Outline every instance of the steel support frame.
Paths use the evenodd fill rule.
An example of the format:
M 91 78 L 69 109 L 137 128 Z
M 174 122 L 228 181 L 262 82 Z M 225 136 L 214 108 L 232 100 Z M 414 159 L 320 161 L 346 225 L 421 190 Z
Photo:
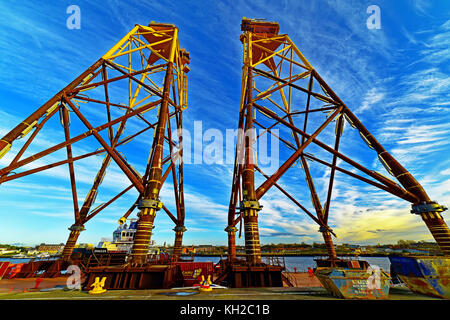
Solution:
M 69 174 L 74 206 L 74 224 L 69 228 L 70 233 L 61 257 L 65 260 L 69 259 L 85 223 L 134 187 L 141 196 L 151 189 L 149 184 L 128 162 L 116 149 L 153 128 L 157 133 L 159 156 L 155 157 L 161 166 L 169 164 L 172 172 L 177 212 L 175 240 L 178 255 L 174 259 L 179 259 L 182 243 L 182 235 L 184 231 L 184 199 L 182 181 L 182 150 L 177 151 L 181 157 L 167 157 L 161 161 L 163 144 L 167 142 L 171 150 L 175 147 L 181 149 L 181 136 L 176 137 L 180 142 L 176 142 L 161 128 L 161 124 L 169 123 L 172 118 L 176 120 L 174 127 L 182 129 L 182 112 L 186 107 L 186 74 L 189 70 L 189 53 L 179 47 L 176 26 L 153 23 L 148 26 L 137 25 L 107 53 L 79 76 L 0 140 L 0 152 L 2 156 L 8 151 L 15 140 L 21 138 L 34 129 L 31 135 L 9 165 L 0 169 L 0 184 L 66 164 L 69 168 Z M 60 109 L 65 141 L 24 159 L 20 159 L 45 124 Z M 97 208 L 91 209 L 108 167 L 112 160 L 117 164 L 130 181 L 131 185 Z M 91 187 L 81 207 L 78 207 L 78 197 L 76 185 L 76 169 L 73 162 L 104 153 L 104 158 Z M 77 101 L 83 101 L 92 106 L 105 106 L 107 122 L 99 126 L 94 126 L 78 107 Z M 127 105 L 110 102 L 110 85 L 119 81 L 128 81 L 129 96 Z M 66 147 L 67 159 L 20 172 L 14 171 L 55 152 Z M 90 136 L 94 137 L 102 147 L 96 151 L 74 156 L 72 150 L 72 145 Z M 89 130 L 81 134 L 71 137 L 69 129 L 69 111 L 74 113 Z M 121 139 L 126 123 L 131 117 L 144 121 L 147 127 Z M 157 123 L 151 123 L 142 114 L 159 106 L 167 111 L 160 113 Z M 170 42 L 170 54 L 166 56 L 159 46 L 162 41 L 151 42 L 152 35 L 166 37 L 166 42 Z M 149 76 L 165 71 L 165 90 L 161 90 Z M 104 100 L 90 98 L 84 93 L 103 86 Z M 133 70 L 131 54 L 141 58 L 142 66 Z M 125 114 L 118 117 L 112 117 L 111 107 L 125 109 Z M 151 65 L 150 60 L 154 55 L 163 59 L 163 63 Z M 142 46 L 138 49 L 129 49 L 138 42 L 147 42 L 146 46 Z M 103 130 L 107 130 L 109 139 L 105 141 L 99 133 Z M 138 204 L 134 203 L 124 216 L 128 217 Z M 118 76 L 108 77 L 108 69 L 120 74 Z M 138 102 L 137 97 L 145 91 L 149 94 Z M 122 65 L 117 62 L 118 56 L 127 61 Z M 169 97 L 168 90 L 173 88 L 173 98 Z M 118 125 L 117 132 L 113 130 L 113 125 Z M 175 109 L 169 112 L 168 104 Z M 137 88 L 132 89 L 133 82 Z
M 237 224 L 244 222 L 245 231 L 258 235 L 257 210 L 250 208 L 238 208 L 237 204 L 247 200 L 258 202 L 273 185 L 277 188 L 319 225 L 325 241 L 331 261 L 338 258 L 330 235 L 336 235 L 328 225 L 328 220 L 334 183 L 337 171 L 355 178 L 412 203 L 413 207 L 422 204 L 434 205 L 415 178 L 389 154 L 318 74 L 296 47 L 287 35 L 272 34 L 258 30 L 264 29 L 261 25 L 266 24 L 273 26 L 278 24 L 245 19 L 242 22 L 248 26 L 240 38 L 244 48 L 241 99 L 238 126 L 238 135 L 228 216 L 228 224 L 225 230 L 228 234 L 228 262 L 236 261 L 236 240 Z M 398 179 L 399 184 L 385 177 L 376 171 L 370 170 L 346 156 L 339 151 L 345 120 L 358 130 L 369 142 L 378 155 L 386 162 L 392 173 Z M 253 154 L 252 146 L 262 135 L 269 133 L 295 152 L 272 176 L 265 175 L 256 163 L 251 163 Z M 276 183 L 297 160 L 301 162 L 316 213 L 316 217 L 290 194 Z M 442 250 L 447 256 L 450 252 L 450 233 L 440 214 L 442 207 L 435 205 L 436 209 L 423 210 L 420 214 Z M 327 191 L 327 196 L 323 206 L 318 197 L 309 168 L 308 159 L 331 168 Z M 307 133 L 308 115 L 318 110 L 334 112 L 312 135 Z M 317 139 L 317 135 L 329 124 L 333 117 L 336 122 L 335 146 L 331 147 Z M 246 261 L 250 264 L 260 263 L 260 249 L 254 247 L 255 237 L 246 235 Z M 305 152 L 305 149 L 311 142 L 333 156 L 330 164 Z M 304 111 L 291 111 L 291 97 L 294 90 L 307 94 Z M 253 140 L 249 139 L 250 134 L 240 134 L 243 130 L 252 128 L 254 123 L 265 130 Z M 273 128 L 284 127 L 290 130 L 295 142 L 272 133 Z M 369 179 L 337 166 L 338 158 L 367 175 Z M 261 77 L 274 82 L 268 89 L 258 89 L 254 79 Z M 273 120 L 272 124 L 264 125 L 254 119 L 254 110 Z M 292 115 L 303 114 L 305 118 L 302 130 L 293 123 Z M 266 179 L 259 187 L 255 187 L 253 174 L 256 169 Z M 319 108 L 309 108 L 312 97 L 329 105 Z M 290 69 L 289 77 L 279 77 L 283 63 L 288 64 Z M 278 104 L 270 97 L 278 92 L 282 96 L 282 103 Z M 293 64 L 303 67 L 304 71 L 293 74 Z M 308 86 L 302 86 L 298 81 L 309 77 Z M 313 84 L 320 85 L 322 92 L 313 91 Z M 253 222 L 245 219 L 250 213 L 254 215 Z M 279 45 L 270 48 L 270 42 L 277 41 Z M 261 104 L 263 100 L 273 108 L 266 107 Z M 268 72 L 261 69 L 262 65 L 267 65 Z M 279 62 L 275 64 L 275 58 L 279 58 Z M 257 91 L 256 95 L 252 94 L 253 89 Z M 288 89 L 287 98 L 284 90 Z M 295 62 L 294 54 L 299 62 Z M 255 224 L 250 227 L 249 222 Z M 278 49 L 283 45 L 283 50 Z

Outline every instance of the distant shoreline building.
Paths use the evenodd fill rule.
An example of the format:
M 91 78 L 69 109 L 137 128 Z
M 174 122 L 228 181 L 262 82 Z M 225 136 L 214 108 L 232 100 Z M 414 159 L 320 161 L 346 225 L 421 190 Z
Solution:
M 57 244 L 48 244 L 42 243 L 37 247 L 37 251 L 41 253 L 56 254 L 61 253 L 64 248 L 65 245 L 63 243 Z
M 18 250 L 8 248 L 0 247 L 0 255 L 2 255 L 13 254 L 18 252 Z

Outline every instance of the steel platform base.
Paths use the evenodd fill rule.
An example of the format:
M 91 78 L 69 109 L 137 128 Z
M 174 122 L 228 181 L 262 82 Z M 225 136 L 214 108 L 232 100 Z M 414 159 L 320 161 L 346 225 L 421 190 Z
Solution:
M 86 276 L 86 279 L 83 286 L 84 290 L 88 290 L 92 289 L 92 285 L 97 277 L 101 278 L 106 277 L 104 289 L 111 290 L 127 290 L 131 289 L 135 290 L 144 289 L 164 289 L 176 286 L 181 286 L 183 283 L 183 277 L 181 269 L 179 265 L 170 264 L 166 265 L 158 264 L 153 265 L 146 265 L 138 267 L 126 266 L 103 266 L 87 268 L 85 272 Z
M 71 262 L 62 260 L 60 259 L 56 260 L 42 260 L 36 261 L 32 260 L 26 263 L 24 263 L 20 270 L 13 278 L 30 278 L 34 277 L 47 278 L 52 278 L 56 277 L 61 276 L 61 271 L 66 270 L 69 265 L 72 264 Z
M 264 264 L 256 265 L 248 265 L 240 263 L 228 263 L 214 282 L 218 284 L 225 285 L 229 287 L 236 288 L 261 287 L 283 287 L 282 272 L 285 269 L 281 266 L 279 266 Z

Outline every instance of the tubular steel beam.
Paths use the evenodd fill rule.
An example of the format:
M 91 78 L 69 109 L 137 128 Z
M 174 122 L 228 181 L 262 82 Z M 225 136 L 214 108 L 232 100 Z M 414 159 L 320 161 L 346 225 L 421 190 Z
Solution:
M 253 137 L 253 112 L 252 93 L 253 81 L 251 68 L 248 66 L 247 95 L 247 99 L 245 125 L 244 127 L 245 131 L 244 145 L 245 149 L 245 161 L 243 166 L 242 175 L 243 204 L 244 208 L 241 207 L 243 217 L 244 225 L 246 260 L 250 265 L 257 265 L 261 263 L 261 252 L 259 236 L 258 215 L 259 205 L 253 206 L 250 204 L 257 202 L 258 199 L 255 191 L 254 180 Z
M 286 81 L 277 77 L 273 76 L 261 70 L 254 68 L 253 69 L 255 72 L 263 74 L 264 76 L 268 76 L 269 75 L 269 77 L 282 83 L 282 84 L 264 93 L 257 96 L 253 99 L 252 98 L 252 102 L 255 102 L 262 99 L 267 96 L 277 91 L 278 91 L 287 86 L 298 87 L 292 84 L 292 83 L 296 81 L 305 77 L 310 74 L 310 71 L 307 71 L 299 75 L 288 81 Z M 313 94 L 312 93 L 305 90 L 305 92 Z
M 167 174 L 172 173 L 177 214 L 175 221 L 175 261 L 181 254 L 185 218 L 182 170 L 182 160 L 177 165 L 174 158 L 163 159 L 163 143 L 167 142 L 171 151 L 177 147 L 182 158 L 182 137 L 178 137 L 179 144 L 170 137 L 164 135 L 166 121 L 170 130 L 170 119 L 175 115 L 177 130 L 182 128 L 181 112 L 186 108 L 186 75 L 190 59 L 188 51 L 179 48 L 177 28 L 172 25 L 152 23 L 148 26 L 137 25 L 99 60 L 7 134 L 0 141 L 0 157 L 10 150 L 13 142 L 35 129 L 8 166 L 0 169 L 0 183 L 20 178 L 65 164 L 69 167 L 69 178 L 72 189 L 72 198 L 74 205 L 75 223 L 69 228 L 70 233 L 63 251 L 63 260 L 70 260 L 73 249 L 85 223 L 91 219 L 134 187 L 139 191 L 138 202 L 133 204 L 120 220 L 119 224 L 124 223 L 137 205 L 141 209 L 136 239 L 130 261 L 139 263 L 145 260 L 137 261 L 136 255 L 145 228 L 145 215 L 155 203 L 159 206 L 158 194 L 162 184 L 161 177 L 162 166 L 171 160 Z M 130 164 L 126 157 L 116 149 L 150 129 L 155 129 L 153 146 L 144 178 Z M 35 139 L 47 121 L 60 109 L 65 141 L 21 160 L 22 156 Z M 105 156 L 81 208 L 78 208 L 78 197 L 75 179 L 76 171 L 75 162 L 104 152 Z M 93 210 L 91 210 L 100 186 L 106 174 L 111 161 L 115 162 L 133 184 Z M 77 101 L 87 103 L 89 108 L 94 103 L 105 107 L 106 124 L 94 127 L 94 120 L 87 120 L 86 115 L 78 107 Z M 66 148 L 66 159 L 20 172 L 12 172 L 63 148 Z M 90 136 L 94 137 L 102 147 L 95 151 L 75 156 L 72 149 L 72 145 Z M 88 131 L 73 137 L 69 133 L 69 110 L 64 104 L 68 105 Z M 145 123 L 146 127 L 120 140 L 126 123 L 131 117 L 142 121 L 138 125 Z M 128 82 L 128 104 L 112 102 L 111 97 L 117 100 L 116 87 L 112 84 Z M 153 124 L 144 117 L 143 113 L 155 108 L 158 104 L 160 108 L 157 122 Z M 152 79 L 154 74 L 165 72 L 163 88 Z M 112 106 L 126 111 L 124 115 L 116 117 L 112 110 Z M 85 93 L 97 88 L 102 90 L 93 91 L 96 99 L 91 98 Z M 99 132 L 107 129 L 109 139 L 103 139 Z M 169 89 L 173 89 L 173 101 L 170 97 Z M 99 91 L 105 98 L 97 98 Z M 114 134 L 114 127 L 117 123 L 119 127 Z M 164 63 L 154 64 L 161 59 Z M 173 113 L 168 107 L 174 107 Z
M 342 105 L 311 135 L 308 138 L 283 164 L 273 175 L 257 188 L 256 195 L 257 199 L 260 199 L 276 182 L 292 165 L 300 156 L 303 152 L 303 151 L 319 134 L 338 114 L 342 109 Z M 257 108 L 260 106 L 254 104 Z M 285 120 L 279 119 L 283 121 Z
M 48 155 L 67 146 L 67 145 L 72 144 L 94 134 L 94 132 L 98 132 L 103 130 L 120 122 L 124 119 L 129 118 L 137 114 L 146 110 L 159 103 L 161 101 L 155 101 L 143 106 L 136 109 L 130 113 L 123 116 L 119 117 L 114 120 L 110 122 L 97 127 L 83 133 L 64 142 L 58 144 L 54 146 L 36 154 L 25 159 L 19 161 L 13 165 L 11 165 L 0 170 L 0 177 L 10 172 L 31 162 Z
M 242 159 L 242 151 L 244 142 L 243 139 L 243 129 L 246 109 L 241 109 L 239 115 L 238 126 L 237 141 L 236 145 L 234 166 L 233 173 L 233 178 L 230 198 L 228 216 L 228 224 L 225 230 L 228 235 L 228 259 L 230 262 L 236 260 L 236 245 L 235 234 L 237 230 L 235 226 L 235 221 L 236 209 L 238 200 L 238 195 L 241 187 Z
M 134 81 L 145 88 L 161 98 L 163 98 L 163 94 L 160 93 L 160 92 L 137 79 L 131 75 L 127 73 L 126 73 L 121 69 L 116 66 L 112 63 L 108 61 L 104 61 L 113 68 L 122 73 L 127 77 Z M 172 106 L 177 107 L 172 100 L 171 101 L 169 97 L 168 103 L 169 102 Z M 172 64 L 167 64 L 167 66 L 168 68 L 172 66 Z
M 79 220 L 79 214 L 78 199 L 76 186 L 75 175 L 72 157 L 72 149 L 70 144 L 66 146 L 68 163 L 70 179 L 72 193 L 74 208 L 75 220 Z M 65 106 L 60 106 L 60 112 L 62 113 L 63 123 L 66 142 L 70 139 L 69 124 L 69 116 L 68 111 Z
M 130 185 L 122 191 L 107 202 L 103 204 L 102 205 L 91 212 L 89 214 L 85 219 L 85 222 L 89 221 L 91 219 L 96 215 L 103 210 L 130 190 L 135 186 L 131 185 Z
M 413 195 L 405 193 L 405 190 L 399 187 L 397 189 L 391 188 L 387 186 L 373 181 L 353 173 L 353 172 L 344 169 L 337 166 L 324 161 L 308 154 L 304 154 L 305 157 L 324 165 L 329 167 L 348 175 L 366 183 L 374 186 L 380 189 L 388 192 L 395 196 L 396 196 L 405 200 L 411 202 Z M 380 178 L 385 178 L 374 171 L 372 173 L 376 175 L 378 174 Z
M 241 142 L 238 134 L 228 216 L 228 226 L 229 262 L 236 261 L 235 242 L 236 223 L 248 222 L 249 211 L 255 216 L 255 225 L 251 228 L 245 225 L 246 239 L 246 260 L 249 265 L 259 264 L 258 255 L 259 239 L 249 234 L 255 230 L 254 235 L 258 233 L 257 211 L 261 209 L 258 202 L 272 186 L 276 186 L 283 194 L 306 212 L 319 226 L 332 261 L 338 259 L 330 236 L 334 234 L 327 224 L 336 177 L 336 170 L 413 203 L 411 212 L 421 215 L 445 255 L 450 255 L 450 231 L 440 215 L 446 208 L 430 200 L 428 196 L 414 177 L 393 158 L 370 133 L 317 73 L 287 35 L 278 35 L 278 24 L 243 18 L 242 26 L 243 60 L 240 110 L 238 128 L 249 130 L 255 124 L 264 129 L 253 141 L 253 135 L 246 132 L 245 141 Z M 357 128 L 370 147 L 376 151 L 381 162 L 397 179 L 400 185 L 377 172 L 370 170 L 341 153 L 339 149 L 344 141 L 341 137 L 343 133 L 344 119 Z M 271 177 L 265 175 L 253 161 L 253 151 L 252 144 L 267 132 L 295 151 Z M 276 183 L 298 159 L 300 159 L 317 217 L 313 215 L 292 196 Z M 315 161 L 331 168 L 326 191 L 326 200 L 322 206 L 315 188 L 312 174 L 307 160 Z M 329 110 L 332 115 L 312 134 L 307 134 L 307 125 L 310 113 Z M 317 136 L 334 118 L 336 122 L 336 135 L 333 148 L 319 140 Z M 306 147 L 312 142 L 332 156 L 330 163 L 314 157 L 304 152 Z M 298 99 L 298 95 L 293 94 L 293 89 L 306 94 L 306 110 L 291 112 L 291 104 L 300 105 L 292 99 Z M 338 159 L 342 160 L 368 176 L 368 179 L 337 166 Z M 254 188 L 254 169 L 259 171 L 266 179 L 258 189 Z M 254 109 L 275 122 L 265 126 L 264 121 L 256 121 L 253 117 Z M 289 138 L 272 130 L 275 126 L 291 131 L 295 144 L 291 143 Z M 294 122 L 293 115 L 304 115 L 303 131 Z M 321 107 L 309 108 L 312 99 L 326 103 Z M 239 151 L 244 147 L 245 154 L 244 161 L 239 163 Z M 313 90 L 313 85 L 320 85 L 321 91 Z M 236 211 L 241 191 L 243 196 L 239 207 Z M 268 101 L 269 107 L 262 106 L 262 100 Z M 309 77 L 309 81 L 305 87 L 305 81 L 300 81 Z M 288 88 L 289 93 L 285 97 L 284 88 Z M 257 89 L 260 82 L 265 89 Z M 253 96 L 253 88 L 258 93 Z M 302 61 L 297 63 L 296 57 Z
M 10 165 L 17 163 L 20 159 L 29 146 L 45 124 L 45 123 L 60 109 L 56 108 L 54 110 L 50 112 L 47 116 L 44 117 L 40 123 L 36 124 L 35 129 L 24 145 L 23 145 L 21 149 L 14 158 L 11 162 Z
M 359 120 L 339 98 L 320 76 L 317 72 L 313 71 L 313 75 L 327 91 L 331 96 L 345 106 L 344 112 L 360 132 L 369 142 L 379 156 L 385 161 L 392 171 L 392 173 L 406 190 L 412 193 L 417 197 L 417 201 L 413 202 L 413 212 L 421 216 L 437 243 L 445 255 L 450 255 L 450 230 L 440 214 L 443 210 L 441 206 L 435 206 L 419 182 L 390 154 L 382 146 L 375 138 L 363 125 Z M 416 210 L 420 204 L 427 204 L 424 210 Z
M 254 71 L 258 73 L 274 80 L 283 84 L 280 86 L 269 91 L 271 93 L 276 91 L 286 86 L 289 86 L 311 95 L 332 104 L 338 104 L 336 101 L 325 96 L 314 92 L 303 88 L 292 83 L 306 76 L 311 73 L 311 71 L 307 71 L 300 75 L 289 81 L 287 81 L 270 74 L 270 73 L 264 71 L 256 68 L 253 68 Z M 266 94 L 259 96 L 256 97 L 253 102 L 257 100 L 259 100 L 265 96 L 266 96 L 270 93 L 266 93 Z
M 316 212 L 318 218 L 325 223 L 327 223 L 326 213 L 324 213 L 323 208 L 316 190 L 313 179 L 311 175 L 308 163 L 302 153 L 300 157 L 301 164 L 305 174 L 307 185 L 310 191 L 312 202 Z M 319 231 L 321 232 L 328 251 L 329 258 L 333 260 L 337 260 L 337 256 L 333 242 L 331 237 L 329 228 L 321 225 Z M 307 130 L 308 118 L 310 111 L 311 94 L 313 86 L 313 77 L 310 77 L 310 80 L 308 84 L 308 93 L 304 121 L 303 131 L 306 132 Z M 296 141 L 297 148 L 300 148 L 300 142 L 298 138 L 298 133 L 293 130 L 292 129 L 292 133 Z M 289 124 L 294 125 L 293 119 L 289 115 Z M 302 136 L 301 143 L 304 144 L 306 140 L 305 136 Z
M 335 172 L 336 171 L 337 155 L 335 154 L 334 153 L 332 161 L 332 165 L 330 174 L 329 185 L 327 193 L 327 199 L 325 203 L 324 218 L 325 222 L 327 222 L 328 218 L 331 201 L 332 192 L 333 188 Z M 341 115 L 337 120 L 337 130 L 334 150 L 337 151 L 339 150 L 340 139 L 342 132 L 344 124 L 344 120 L 342 114 Z
M 170 89 L 173 78 L 173 64 L 177 39 L 177 30 L 175 27 L 174 32 L 174 39 L 171 46 L 170 57 L 166 72 L 158 122 L 155 132 L 154 141 L 152 151 L 151 160 L 146 170 L 149 174 L 148 184 L 145 189 L 141 191 L 142 197 L 142 202 L 138 216 L 137 229 L 135 238 L 132 249 L 130 262 L 135 265 L 143 264 L 147 262 L 147 255 L 152 233 L 153 225 L 157 210 L 163 206 L 159 199 L 159 193 L 161 188 L 162 168 L 164 135 L 167 121 L 171 121 L 168 116 L 169 111 L 168 109 L 170 97 Z
M 316 217 L 310 212 L 293 197 L 284 189 L 276 183 L 273 185 L 276 187 L 284 194 L 295 204 L 300 208 L 313 220 L 319 225 L 322 227 L 326 228 L 335 236 L 336 236 L 332 230 L 327 226 L 324 223 L 321 216 L 317 217 Z M 259 167 L 255 166 L 255 169 L 261 173 L 266 179 L 269 179 L 269 176 L 264 173 Z
M 97 68 L 101 66 L 104 60 L 103 59 L 99 59 L 90 67 L 68 85 L 49 100 L 27 118 L 8 133 L 0 140 L 0 152 L 12 144 L 13 141 L 18 138 L 21 133 L 31 124 L 36 121 L 41 117 L 54 105 L 60 101 L 63 95 L 66 91 L 74 88 L 80 84 L 88 75 L 93 73 Z
M 91 156 L 100 154 L 105 152 L 105 149 L 101 148 L 100 149 L 80 156 L 73 157 L 71 161 L 67 160 L 64 160 L 47 165 L 46 165 L 29 170 L 19 173 L 12 175 L 7 176 L 0 178 L 0 183 L 13 180 L 18 178 L 49 169 L 72 162 L 74 162 Z M 117 147 L 126 143 L 142 133 L 154 127 L 155 124 L 146 128 L 145 128 L 134 134 L 129 136 L 116 144 L 116 148 Z
M 109 123 L 111 120 L 111 116 L 110 103 L 108 87 L 107 83 L 104 83 L 104 91 L 106 108 L 107 114 L 107 119 Z M 107 82 L 108 78 L 107 72 L 106 68 L 105 63 L 103 63 L 102 68 L 102 80 Z M 113 135 L 113 129 L 114 128 L 110 127 L 108 129 L 108 135 L 111 143 L 112 145 Z
M 171 168 L 173 184 L 174 195 L 177 206 L 176 205 L 177 213 L 177 218 L 175 223 L 176 225 L 174 229 L 175 233 L 175 237 L 173 253 L 173 260 L 176 261 L 180 258 L 182 251 L 182 243 L 183 235 L 186 230 L 184 223 L 184 196 L 182 186 L 179 179 L 183 180 L 182 161 L 182 137 L 180 140 L 180 153 L 176 158 L 174 155 L 173 145 L 172 141 L 171 130 L 170 117 L 167 122 L 167 127 L 169 142 L 169 150 L 171 157 Z M 180 117 L 177 120 L 177 129 L 180 130 L 182 121 L 181 119 L 182 113 L 180 113 Z M 174 162 L 177 158 L 180 164 L 178 169 L 179 177 L 177 177 L 176 166 Z
M 94 136 L 106 151 L 112 158 L 133 184 L 137 190 L 143 194 L 144 188 L 141 181 L 136 176 L 134 172 L 129 169 L 115 150 L 108 146 L 108 145 L 104 140 L 98 133 L 90 123 L 81 113 L 76 106 L 74 106 L 72 102 L 64 94 L 63 98 L 69 105 L 73 111 Z
M 339 158 L 353 166 L 359 170 L 363 172 L 382 183 L 388 183 L 387 179 L 381 177 L 375 173 L 371 171 L 337 151 L 323 143 L 317 139 L 313 139 L 312 142 L 324 149 L 332 154 L 336 154 L 338 158 Z M 255 108 L 261 108 L 265 112 L 269 112 L 273 118 L 278 120 L 284 125 L 290 128 L 300 134 L 309 139 L 310 135 L 297 128 L 286 121 L 282 119 L 275 114 L 269 110 L 255 104 Z M 415 195 L 408 191 L 402 189 L 406 196 L 407 194 L 409 201 L 415 203 L 419 199 Z M 397 184 L 390 182 L 392 188 L 398 188 Z

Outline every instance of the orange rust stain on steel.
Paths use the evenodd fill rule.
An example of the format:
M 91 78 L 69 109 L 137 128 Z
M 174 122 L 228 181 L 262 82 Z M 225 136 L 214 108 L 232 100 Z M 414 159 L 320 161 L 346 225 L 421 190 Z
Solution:
M 425 294 L 429 295 L 428 294 L 432 293 L 436 294 L 436 291 L 425 279 L 413 277 L 406 277 L 405 281 L 404 281 L 408 287 L 409 288 L 413 291 L 419 292 Z

